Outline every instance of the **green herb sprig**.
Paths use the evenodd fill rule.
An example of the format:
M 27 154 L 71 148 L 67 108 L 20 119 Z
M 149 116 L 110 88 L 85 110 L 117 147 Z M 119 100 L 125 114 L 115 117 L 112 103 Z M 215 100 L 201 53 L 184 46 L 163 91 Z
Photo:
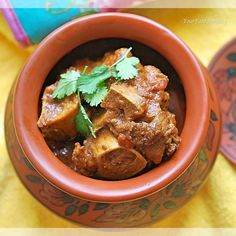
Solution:
M 80 94 L 82 94 L 86 102 L 91 106 L 98 106 L 103 100 L 108 93 L 108 89 L 106 85 L 106 80 L 112 77 L 119 81 L 123 80 L 127 80 L 135 78 L 138 74 L 137 64 L 139 63 L 139 59 L 136 57 L 128 57 L 128 53 L 133 49 L 131 47 L 127 49 L 123 56 L 111 66 L 109 67 L 103 64 L 100 66 L 94 68 L 90 74 L 86 73 L 88 66 L 85 67 L 82 73 L 74 70 L 68 71 L 67 73 L 60 75 L 61 79 L 59 81 L 57 86 L 52 95 L 53 99 L 62 99 L 77 92 L 79 104 L 79 112 L 75 119 L 76 127 L 77 131 L 85 137 L 87 137 L 91 134 L 96 137 L 94 130 L 93 125 L 86 112 L 85 108 L 81 105 Z

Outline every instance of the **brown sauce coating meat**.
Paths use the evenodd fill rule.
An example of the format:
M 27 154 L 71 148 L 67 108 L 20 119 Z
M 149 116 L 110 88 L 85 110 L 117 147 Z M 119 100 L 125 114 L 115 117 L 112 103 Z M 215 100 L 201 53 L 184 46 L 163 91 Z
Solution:
M 170 157 L 177 149 L 180 143 L 180 139 L 176 125 L 175 115 L 168 111 L 169 107 L 170 96 L 165 90 L 168 84 L 169 80 L 167 76 L 161 73 L 159 69 L 153 66 L 144 66 L 138 63 L 138 75 L 135 79 L 118 82 L 111 77 L 107 82 L 109 90 L 99 108 L 95 110 L 91 109 L 89 113 L 96 133 L 96 139 L 91 135 L 82 143 L 75 142 L 73 152 L 70 150 L 66 161 L 57 154 L 58 158 L 80 174 L 91 177 L 103 179 L 114 180 L 126 179 L 138 174 L 148 165 L 152 163 L 157 164 L 161 163 L 164 157 Z M 73 95 L 60 101 L 56 101 L 52 99 L 51 94 L 56 85 L 51 85 L 45 89 L 42 101 L 42 112 L 38 122 L 39 127 L 46 138 L 61 141 L 75 137 L 77 134 L 75 129 L 74 118 L 78 110 L 78 102 Z M 122 48 L 112 52 L 107 53 L 100 60 L 92 61 L 88 59 L 77 60 L 72 67 L 82 72 L 85 66 L 89 66 L 87 73 L 90 73 L 94 67 L 103 64 L 110 66 L 118 60 L 124 53 L 128 49 Z M 49 141 L 49 145 L 56 154 L 57 150 L 54 143 L 53 149 Z M 133 56 L 130 52 L 128 56 Z
M 136 174 L 140 172 L 146 166 L 147 162 L 143 156 L 139 153 L 133 149 L 128 149 L 124 147 L 120 146 L 119 142 L 109 129 L 105 128 L 99 131 L 96 138 L 89 137 L 82 147 L 77 143 L 73 153 L 73 161 L 75 162 L 79 172 L 85 175 L 90 176 L 94 176 L 100 178 L 113 180 L 117 180 L 127 178 Z
M 138 90 L 135 87 L 128 85 L 120 83 L 115 83 L 111 85 L 107 95 L 101 104 L 101 107 L 107 110 L 118 111 L 116 112 L 123 111 L 126 118 L 132 120 L 144 114 L 146 107 L 145 99 L 141 96 L 138 94 Z
M 65 98 L 61 100 L 56 100 L 52 98 L 52 94 L 56 87 L 56 84 L 46 87 L 42 99 L 42 109 L 40 117 L 38 121 L 38 126 L 41 130 L 45 138 L 53 140 L 64 141 L 68 139 L 76 137 L 77 133 L 74 120 L 76 115 L 78 111 L 78 100 L 75 94 Z

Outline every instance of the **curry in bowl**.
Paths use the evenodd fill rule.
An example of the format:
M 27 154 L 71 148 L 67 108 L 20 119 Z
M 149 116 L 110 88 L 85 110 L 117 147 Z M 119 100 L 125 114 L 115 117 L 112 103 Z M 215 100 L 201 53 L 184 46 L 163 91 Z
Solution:
M 152 65 L 143 65 L 138 57 L 132 54 L 132 48 L 121 47 L 114 50 L 110 50 L 98 59 L 82 58 L 76 60 L 64 71 L 58 75 L 55 82 L 46 86 L 43 92 L 38 125 L 47 143 L 56 156 L 72 169 L 80 174 L 94 178 L 110 180 L 120 180 L 129 178 L 145 172 L 170 158 L 178 148 L 180 143 L 179 133 L 176 122 L 175 114 L 170 111 L 170 94 L 166 91 L 169 81 L 168 77 L 159 69 Z

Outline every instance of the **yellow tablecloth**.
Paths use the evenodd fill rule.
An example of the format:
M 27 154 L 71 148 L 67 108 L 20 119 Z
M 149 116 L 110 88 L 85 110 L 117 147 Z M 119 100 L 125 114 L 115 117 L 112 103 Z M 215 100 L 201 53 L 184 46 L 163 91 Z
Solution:
M 0 164 L 0 227 L 79 227 L 79 225 L 65 220 L 57 216 L 43 206 L 31 196 L 18 179 L 9 159 L 5 144 L 3 122 L 4 124 L 4 113 L 5 105 L 10 88 L 19 70 L 34 49 L 21 49 L 14 40 L 8 28 L 1 15 L 0 16 L 0 100 L 0 151 L 1 155 Z M 213 170 L 204 186 L 194 198 L 182 208 L 170 216 L 163 220 L 150 225 L 149 227 L 236 227 L 236 168 L 219 154 Z M 131 12 L 139 14 L 155 20 L 168 27 L 184 40 L 205 65 L 207 65 L 218 49 L 222 46 L 229 40 L 236 35 L 236 9 L 184 9 L 136 9 Z

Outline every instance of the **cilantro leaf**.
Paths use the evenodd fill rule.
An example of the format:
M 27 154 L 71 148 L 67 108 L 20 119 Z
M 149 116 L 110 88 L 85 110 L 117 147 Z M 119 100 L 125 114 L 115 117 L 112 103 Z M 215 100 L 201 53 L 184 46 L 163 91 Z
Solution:
M 93 94 L 89 94 L 85 93 L 84 96 L 85 101 L 91 105 L 89 106 L 98 106 L 103 100 L 107 94 L 108 92 L 108 90 L 106 86 L 105 82 L 102 82 L 102 83 L 98 85 L 97 89 Z
M 117 75 L 120 81 L 121 80 L 126 80 L 134 78 L 138 75 L 138 71 L 136 67 L 136 65 L 140 62 L 138 58 L 136 57 L 130 57 L 128 58 L 126 57 L 115 66 L 116 67 Z
M 90 75 L 94 77 L 95 77 L 99 76 L 105 72 L 109 69 L 106 65 L 102 64 L 101 66 L 98 66 L 93 69 Z
M 90 134 L 91 133 L 95 139 L 95 137 L 96 137 L 94 132 L 93 125 L 93 124 L 87 114 L 83 106 L 81 105 L 80 104 L 80 109 L 78 114 L 77 114 L 75 119 L 76 127 L 77 131 L 81 133 L 80 134 L 86 137 L 87 138 Z
M 66 96 L 70 96 L 71 95 L 77 91 L 77 83 L 79 76 L 80 78 L 80 74 L 78 71 L 72 70 L 64 74 L 60 75 L 61 77 L 56 88 L 53 92 L 52 96 L 53 98 L 62 99 Z
M 118 70 L 117 72 L 116 68 L 112 68 L 111 71 L 111 73 L 112 77 L 116 79 L 117 80 L 119 80 L 118 74 Z
M 78 81 L 78 87 L 80 92 L 88 94 L 92 94 L 96 92 L 97 89 L 99 84 L 104 81 L 111 77 L 111 73 L 109 68 L 107 66 L 103 65 L 102 66 L 96 67 L 95 67 L 91 73 L 92 74 L 83 74 Z
M 126 51 L 119 60 L 117 60 L 111 67 L 111 68 L 115 67 L 118 63 L 120 63 L 125 57 L 126 59 L 129 53 L 132 49 L 132 47 L 131 47 L 126 50 Z

